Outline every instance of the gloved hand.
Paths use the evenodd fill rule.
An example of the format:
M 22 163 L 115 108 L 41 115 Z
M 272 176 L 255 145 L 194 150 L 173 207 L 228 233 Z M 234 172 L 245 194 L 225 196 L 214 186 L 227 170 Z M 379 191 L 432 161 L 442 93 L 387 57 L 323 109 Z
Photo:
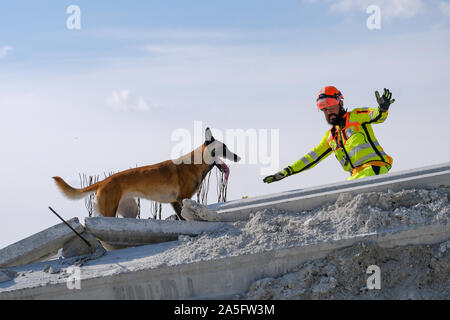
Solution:
M 392 96 L 392 94 L 388 89 L 384 88 L 384 92 L 382 96 L 380 98 L 380 95 L 378 91 L 375 92 L 376 98 L 381 110 L 383 111 L 387 111 L 389 108 L 391 104 L 395 102 L 395 98 L 391 100 Z
M 282 180 L 283 179 L 288 176 L 288 172 L 284 169 L 280 171 L 273 175 L 268 176 L 263 179 L 263 182 L 266 183 L 270 183 Z

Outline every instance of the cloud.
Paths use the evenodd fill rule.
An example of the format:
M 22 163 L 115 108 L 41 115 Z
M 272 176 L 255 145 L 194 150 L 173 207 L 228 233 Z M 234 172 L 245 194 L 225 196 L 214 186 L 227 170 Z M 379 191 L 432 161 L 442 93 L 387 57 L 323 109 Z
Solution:
M 3 58 L 10 54 L 14 49 L 12 46 L 7 45 L 3 47 L 0 50 L 0 58 Z
M 381 8 L 383 17 L 389 20 L 395 18 L 407 18 L 414 17 L 421 13 L 426 8 L 422 0 L 336 0 L 303 0 L 303 2 L 310 3 L 318 3 L 322 1 L 326 3 L 331 3 L 330 10 L 344 13 L 356 10 L 365 12 L 368 7 L 375 4 Z
M 138 40 L 161 39 L 165 41 L 169 40 L 184 41 L 195 41 L 199 40 L 203 41 L 232 40 L 241 39 L 252 35 L 252 32 L 235 29 L 207 29 L 209 30 L 201 29 L 164 29 L 144 30 L 134 29 L 123 29 L 111 28 L 109 29 L 100 29 L 95 31 L 96 36 L 125 40 Z
M 215 57 L 227 50 L 234 48 L 230 47 L 218 45 L 168 45 L 166 44 L 162 45 L 156 44 L 158 45 L 148 45 L 143 48 L 148 53 L 155 55 L 164 56 L 172 56 L 192 58 L 204 58 Z
M 424 5 L 422 0 L 339 0 L 331 6 L 331 9 L 343 12 L 347 12 L 353 10 L 360 10 L 364 11 L 371 5 L 377 5 L 381 8 L 383 17 L 387 19 L 398 18 L 408 18 L 416 16 L 424 9 Z
M 158 103 L 149 103 L 145 98 L 141 96 L 137 96 L 133 95 L 129 89 L 121 89 L 123 90 L 113 91 L 110 97 L 108 97 L 107 102 L 109 105 L 115 109 L 125 111 L 133 111 L 146 112 L 159 107 Z
M 216 52 L 211 47 L 200 45 L 147 45 L 145 48 L 146 51 L 150 53 L 165 54 L 173 54 L 198 55 L 210 55 Z
M 422 0 L 302 0 L 302 2 L 309 4 L 326 4 L 330 5 L 330 10 L 335 12 L 346 13 L 357 10 L 358 11 L 366 11 L 369 6 L 373 5 L 380 6 L 382 17 L 388 20 L 391 20 L 395 18 L 412 18 L 426 12 L 430 13 L 437 9 L 441 13 L 450 17 L 450 2 L 447 0 L 430 0 L 426 1 Z

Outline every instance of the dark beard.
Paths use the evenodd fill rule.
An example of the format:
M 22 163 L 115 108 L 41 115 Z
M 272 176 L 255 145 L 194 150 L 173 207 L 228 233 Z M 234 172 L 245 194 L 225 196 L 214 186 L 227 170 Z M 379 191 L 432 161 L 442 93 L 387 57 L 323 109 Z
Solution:
M 331 125 L 335 126 L 338 125 L 342 125 L 343 119 L 343 117 L 346 113 L 346 109 L 345 111 L 342 107 L 337 115 L 332 117 L 334 118 L 331 118 L 333 119 L 327 118 L 327 122 Z

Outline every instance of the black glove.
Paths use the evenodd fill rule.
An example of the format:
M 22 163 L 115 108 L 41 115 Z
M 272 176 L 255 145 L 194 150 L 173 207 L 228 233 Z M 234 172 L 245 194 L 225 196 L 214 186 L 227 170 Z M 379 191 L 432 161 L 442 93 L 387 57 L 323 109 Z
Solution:
M 279 172 L 273 175 L 268 176 L 263 179 L 263 182 L 266 183 L 270 183 L 278 181 L 283 179 L 288 176 L 288 174 L 286 170 L 284 169 Z
M 392 96 L 392 94 L 388 89 L 384 88 L 384 92 L 382 96 L 380 98 L 380 95 L 378 91 L 375 92 L 376 98 L 381 110 L 384 112 L 388 110 L 391 104 L 395 102 L 395 98 L 391 100 Z

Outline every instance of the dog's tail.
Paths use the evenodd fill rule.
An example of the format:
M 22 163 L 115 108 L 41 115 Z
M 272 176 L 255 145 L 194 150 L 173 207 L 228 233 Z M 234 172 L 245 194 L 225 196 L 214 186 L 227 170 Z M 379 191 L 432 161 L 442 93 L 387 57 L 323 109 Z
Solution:
M 62 192 L 65 196 L 71 199 L 80 199 L 86 196 L 90 193 L 96 192 L 99 186 L 99 183 L 96 183 L 89 186 L 85 188 L 78 189 L 74 188 L 69 185 L 61 178 L 56 176 L 57 177 L 53 177 L 57 186 Z

